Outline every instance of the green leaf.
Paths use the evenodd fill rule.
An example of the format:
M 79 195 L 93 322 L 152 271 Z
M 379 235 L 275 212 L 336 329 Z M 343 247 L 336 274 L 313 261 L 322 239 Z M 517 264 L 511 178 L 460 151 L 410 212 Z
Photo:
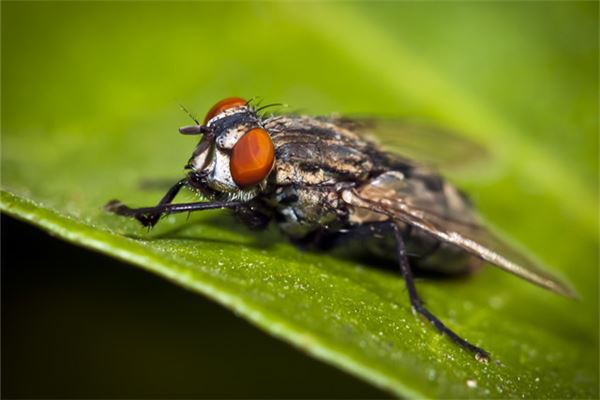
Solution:
M 237 3 L 95 3 L 9 2 L 2 5 L 2 210 L 70 241 L 125 260 L 219 302 L 271 334 L 393 393 L 408 397 L 455 397 L 598 398 L 598 92 L 597 2 L 309 4 Z M 490 351 L 495 360 L 486 366 L 448 341 L 412 313 L 399 275 L 360 262 L 295 249 L 273 228 L 261 233 L 250 232 L 220 211 L 165 218 L 149 233 L 134 222 L 102 212 L 102 204 L 115 197 L 134 205 L 154 205 L 164 189 L 141 190 L 140 181 L 152 179 L 176 182 L 198 138 L 177 136 L 175 128 L 189 122 L 176 105 L 180 102 L 196 111 L 207 110 L 218 98 L 257 95 L 312 112 L 366 113 L 416 116 L 463 133 L 486 146 L 494 156 L 486 169 L 458 178 L 488 219 L 569 278 L 581 295 L 582 301 L 565 300 L 493 268 L 463 280 L 419 280 L 418 287 L 431 310 L 460 334 Z

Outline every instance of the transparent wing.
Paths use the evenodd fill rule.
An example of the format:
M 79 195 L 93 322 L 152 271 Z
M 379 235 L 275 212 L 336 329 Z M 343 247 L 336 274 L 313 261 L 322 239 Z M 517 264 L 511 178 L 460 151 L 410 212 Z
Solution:
M 415 194 L 415 188 L 396 171 L 391 171 L 380 176 L 361 188 L 353 191 L 350 197 L 350 203 L 358 207 L 370 209 L 396 220 L 401 221 L 423 230 L 445 242 L 451 243 L 480 258 L 491 263 L 496 266 L 542 287 L 569 297 L 577 297 L 576 293 L 566 284 L 548 272 L 535 261 L 514 248 L 488 230 L 471 211 L 466 210 L 449 213 L 439 210 L 439 206 L 434 202 L 429 202 L 420 195 L 418 202 L 413 201 Z
M 428 165 L 438 168 L 450 169 L 461 168 L 487 159 L 489 154 L 483 145 L 477 143 L 449 130 L 421 123 L 395 118 L 355 117 L 328 117 L 332 122 L 343 126 L 361 135 L 369 138 L 380 144 L 383 149 L 403 156 L 419 163 Z

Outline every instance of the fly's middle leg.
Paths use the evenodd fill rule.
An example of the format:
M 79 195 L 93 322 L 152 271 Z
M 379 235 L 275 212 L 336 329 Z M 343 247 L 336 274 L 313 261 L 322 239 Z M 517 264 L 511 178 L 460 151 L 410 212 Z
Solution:
M 413 277 L 406 250 L 404 239 L 399 228 L 395 223 L 391 223 L 395 238 L 397 254 L 400 269 L 406 284 L 411 305 L 415 311 L 422 315 L 441 333 L 447 336 L 452 341 L 470 352 L 474 353 L 475 357 L 478 361 L 487 362 L 489 359 L 489 353 L 465 340 L 445 325 L 426 308 L 416 290 Z

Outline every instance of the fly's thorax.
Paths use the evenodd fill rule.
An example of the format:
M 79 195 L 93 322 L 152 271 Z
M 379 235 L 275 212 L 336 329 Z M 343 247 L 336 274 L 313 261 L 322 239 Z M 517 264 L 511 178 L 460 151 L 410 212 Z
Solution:
M 267 200 L 270 206 L 276 210 L 276 219 L 279 227 L 289 236 L 293 238 L 301 238 L 312 231 L 324 229 L 336 230 L 345 225 L 347 218 L 347 211 L 345 205 L 339 196 L 340 190 L 338 185 L 316 186 L 294 186 L 290 185 L 277 187 Z
M 277 160 L 274 176 L 274 182 L 278 185 L 328 185 L 343 181 L 357 182 L 367 179 L 374 169 L 378 168 L 378 163 L 373 156 L 373 145 L 343 126 L 333 123 L 325 118 L 301 116 L 277 116 L 264 121 L 265 126 L 271 133 L 275 148 Z
M 243 151 L 257 151 L 255 140 L 249 146 L 247 134 L 253 132 L 263 134 L 258 137 L 271 142 L 268 133 L 262 126 L 261 120 L 252 109 L 246 106 L 242 106 L 221 112 L 207 122 L 207 132 L 202 138 L 189 161 L 187 166 L 195 177 L 195 182 L 206 186 L 211 190 L 217 193 L 225 193 L 227 198 L 248 200 L 256 196 L 266 185 L 266 179 L 273 163 L 262 167 L 262 173 L 265 177 L 260 176 L 257 182 L 252 181 L 248 182 L 247 178 L 239 178 L 240 173 L 239 160 L 237 166 L 234 161 L 237 145 L 241 143 L 245 146 L 238 146 L 238 159 L 245 154 L 239 155 L 241 147 L 244 147 Z M 252 161 L 258 155 L 254 154 L 244 156 Z

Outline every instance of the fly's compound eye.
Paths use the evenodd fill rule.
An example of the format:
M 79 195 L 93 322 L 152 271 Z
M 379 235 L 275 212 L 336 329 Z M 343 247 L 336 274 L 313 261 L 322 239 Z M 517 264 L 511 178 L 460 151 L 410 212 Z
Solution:
M 204 122 L 205 125 L 210 120 L 220 113 L 226 110 L 237 107 L 245 106 L 247 105 L 247 101 L 241 98 L 237 97 L 231 97 L 222 100 L 216 103 L 208 112 L 205 117 Z
M 240 138 L 232 149 L 230 160 L 230 169 L 232 177 L 236 184 L 242 188 L 254 185 L 262 181 L 270 172 L 274 162 L 274 145 L 267 131 L 261 128 L 254 128 L 249 131 Z

